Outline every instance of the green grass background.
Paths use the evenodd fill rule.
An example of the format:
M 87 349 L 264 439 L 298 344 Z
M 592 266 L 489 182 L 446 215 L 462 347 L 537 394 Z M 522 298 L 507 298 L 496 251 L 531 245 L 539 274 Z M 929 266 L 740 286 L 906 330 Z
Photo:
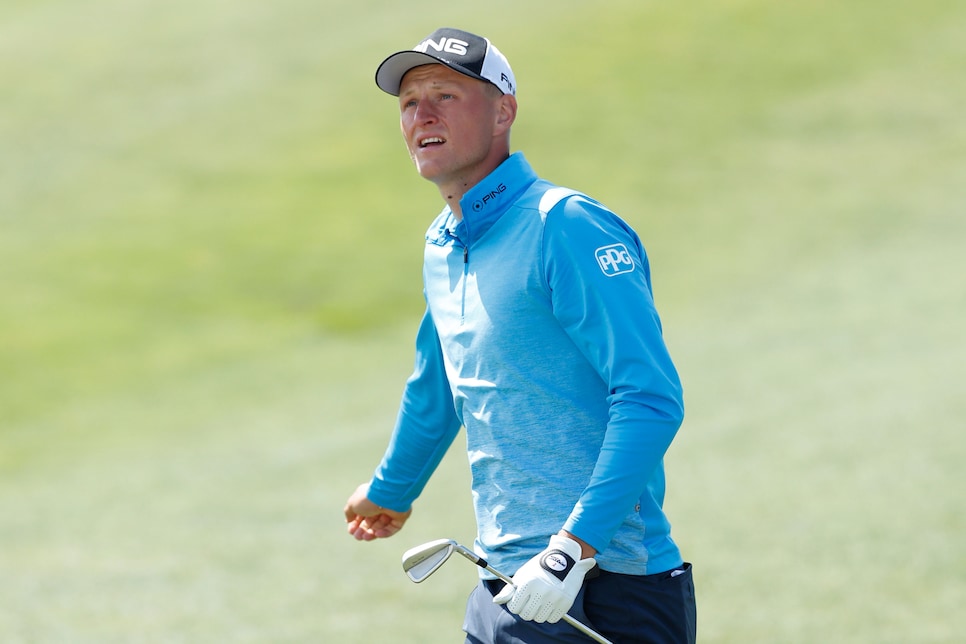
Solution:
M 966 426 L 966 4 L 951 0 L 612 2 L 489 2 L 485 7 L 437 2 L 8 0 L 0 5 L 0 642 L 456 642 L 474 570 L 455 561 L 418 587 L 398 567 L 403 550 L 443 535 L 469 542 L 474 532 L 462 450 L 449 454 L 403 534 L 379 543 L 357 544 L 344 533 L 341 504 L 378 462 L 392 423 L 421 306 L 421 236 L 441 200 L 411 169 L 398 131 L 396 103 L 371 83 L 377 62 L 444 24 L 488 34 L 514 62 L 521 106 L 513 141 L 545 177 L 598 196 L 636 226 L 648 247 L 667 340 L 685 381 L 689 417 L 668 456 L 669 509 L 678 542 L 695 565 L 701 642 L 962 642 L 966 599 Z

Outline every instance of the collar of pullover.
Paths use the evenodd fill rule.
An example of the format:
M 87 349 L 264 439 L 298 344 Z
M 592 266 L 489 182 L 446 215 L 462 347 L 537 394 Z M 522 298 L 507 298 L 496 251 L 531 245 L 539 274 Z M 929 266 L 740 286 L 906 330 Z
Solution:
M 449 214 L 449 228 L 455 223 L 455 234 L 468 247 L 476 240 L 480 239 L 523 193 L 537 180 L 537 176 L 521 152 L 513 154 L 479 183 L 468 191 L 459 202 L 463 215 L 462 220 L 456 223 L 451 211 Z

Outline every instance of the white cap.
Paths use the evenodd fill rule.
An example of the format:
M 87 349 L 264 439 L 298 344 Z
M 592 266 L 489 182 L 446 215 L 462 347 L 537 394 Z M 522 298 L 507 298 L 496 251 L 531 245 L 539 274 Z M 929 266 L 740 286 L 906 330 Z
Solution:
M 391 95 L 398 96 L 402 79 L 407 72 L 416 67 L 429 64 L 442 64 L 464 75 L 493 84 L 505 94 L 516 94 L 515 78 L 506 57 L 485 38 L 462 30 L 451 28 L 439 28 L 412 49 L 395 53 L 386 58 L 377 69 L 375 79 L 378 87 Z

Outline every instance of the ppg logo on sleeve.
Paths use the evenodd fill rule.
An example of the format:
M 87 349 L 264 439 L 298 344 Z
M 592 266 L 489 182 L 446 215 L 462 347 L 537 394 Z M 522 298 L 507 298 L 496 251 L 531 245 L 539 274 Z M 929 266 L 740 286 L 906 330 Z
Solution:
M 618 275 L 624 273 L 632 272 L 635 268 L 635 262 L 624 244 L 619 243 L 598 248 L 595 252 L 596 259 L 601 269 L 605 275 L 609 277 Z

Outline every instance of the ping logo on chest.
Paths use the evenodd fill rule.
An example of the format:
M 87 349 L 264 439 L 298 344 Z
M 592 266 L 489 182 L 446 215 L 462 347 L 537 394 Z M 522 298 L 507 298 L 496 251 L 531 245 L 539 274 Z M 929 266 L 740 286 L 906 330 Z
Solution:
M 603 273 L 609 277 L 625 273 L 632 272 L 635 268 L 634 260 L 628 251 L 625 245 L 620 243 L 599 247 L 595 252 L 595 257 Z

